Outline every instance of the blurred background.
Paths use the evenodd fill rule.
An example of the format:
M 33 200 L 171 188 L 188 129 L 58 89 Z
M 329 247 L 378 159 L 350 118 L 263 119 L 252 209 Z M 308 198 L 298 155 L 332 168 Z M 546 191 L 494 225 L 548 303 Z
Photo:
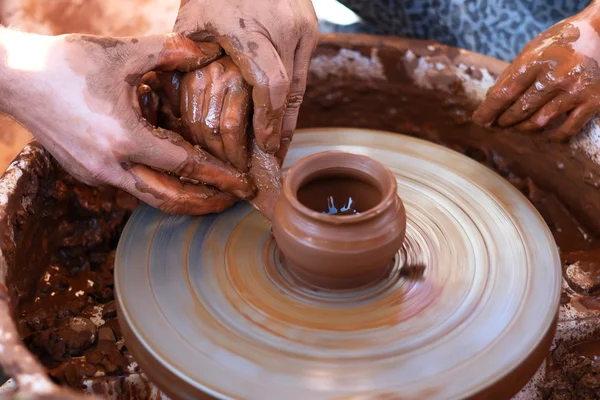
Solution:
M 321 33 L 334 33 L 338 32 L 349 33 L 369 33 L 368 28 L 363 24 L 361 22 L 360 18 L 352 11 L 337 1 L 335 0 L 313 0 L 313 4 L 319 21 L 319 28 Z

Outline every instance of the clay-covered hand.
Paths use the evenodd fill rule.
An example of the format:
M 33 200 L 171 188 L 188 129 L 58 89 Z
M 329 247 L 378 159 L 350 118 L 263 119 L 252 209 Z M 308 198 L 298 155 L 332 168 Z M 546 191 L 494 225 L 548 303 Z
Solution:
M 153 127 L 142 115 L 138 99 L 142 94 L 138 88 L 143 74 L 151 70 L 171 71 L 175 70 L 188 71 L 205 66 L 222 55 L 220 45 L 213 43 L 200 45 L 178 34 L 170 34 L 135 38 L 114 38 L 80 35 L 69 35 L 53 37 L 37 36 L 30 48 L 36 52 L 28 59 L 8 44 L 5 66 L 11 77 L 1 83 L 12 101 L 23 106 L 23 111 L 14 106 L 12 114 L 29 128 L 36 137 L 72 175 L 89 184 L 109 184 L 122 188 L 142 200 L 169 213 L 203 214 L 221 211 L 233 204 L 237 199 L 250 197 L 253 193 L 252 184 L 244 174 L 201 149 L 192 145 L 175 132 Z M 15 52 L 11 62 L 11 51 Z M 194 183 L 200 182 L 209 186 Z
M 212 38 L 217 40 L 240 68 L 244 78 L 252 87 L 252 97 L 254 105 L 253 126 L 257 141 L 262 148 L 272 153 L 277 151 L 280 159 L 284 158 L 296 125 L 299 109 L 305 90 L 310 58 L 318 40 L 318 24 L 311 0 L 182 0 L 174 30 L 194 38 Z
M 488 92 L 487 97 L 473 115 L 473 121 L 482 125 L 491 125 L 495 121 L 501 128 L 516 125 L 516 129 L 524 131 L 534 131 L 543 128 L 563 115 L 567 114 L 566 118 L 550 135 L 557 140 L 564 140 L 576 134 L 600 109 L 600 2 L 594 2 L 581 13 L 563 21 L 545 31 L 529 43 Z
M 171 108 L 176 116 L 181 116 L 181 122 L 185 139 L 196 145 L 199 145 L 221 160 L 229 163 L 239 170 L 246 172 L 248 168 L 247 142 L 246 129 L 248 125 L 250 96 L 250 88 L 243 78 L 238 68 L 230 57 L 226 56 L 215 61 L 207 66 L 184 74 L 178 73 L 163 73 L 159 75 L 162 89 L 166 92 Z

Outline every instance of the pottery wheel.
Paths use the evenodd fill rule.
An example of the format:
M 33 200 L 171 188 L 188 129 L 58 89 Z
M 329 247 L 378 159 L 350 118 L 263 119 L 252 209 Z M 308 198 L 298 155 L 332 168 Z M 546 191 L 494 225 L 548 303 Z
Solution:
M 202 217 L 172 216 L 143 205 L 134 213 L 123 232 L 116 259 L 115 280 L 121 323 L 128 346 L 148 376 L 168 394 L 183 398 L 196 398 L 203 392 L 218 398 L 257 399 L 461 399 L 481 393 L 526 363 L 535 362 L 525 382 L 541 362 L 544 351 L 555 324 L 560 294 L 561 275 L 558 251 L 549 230 L 533 206 L 516 189 L 492 171 L 458 153 L 437 145 L 398 134 L 346 128 L 299 130 L 286 162 L 288 167 L 307 155 L 332 149 L 368 155 L 387 166 L 397 177 L 399 194 L 405 205 L 408 217 L 405 245 L 394 261 L 394 268 L 388 279 L 358 290 L 337 292 L 313 289 L 299 283 L 286 269 L 270 232 L 270 223 L 245 202 L 221 214 Z

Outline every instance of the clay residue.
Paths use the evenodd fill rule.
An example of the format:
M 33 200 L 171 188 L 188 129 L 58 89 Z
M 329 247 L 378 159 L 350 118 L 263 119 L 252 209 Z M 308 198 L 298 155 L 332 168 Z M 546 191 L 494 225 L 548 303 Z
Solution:
M 274 155 L 267 153 L 261 149 L 253 138 L 251 143 L 250 160 L 250 176 L 257 188 L 256 196 L 249 201 L 254 207 L 269 219 L 271 220 L 276 201 L 282 190 L 282 175 L 279 161 Z
M 386 80 L 384 69 L 378 56 L 377 48 L 373 48 L 369 57 L 365 56 L 358 51 L 347 49 L 340 49 L 338 53 L 333 56 L 325 55 L 314 57 L 311 62 L 309 71 L 320 79 L 325 79 L 329 76 L 356 76 L 365 79 Z
M 16 241 L 26 244 L 16 256 L 16 264 L 33 267 L 9 271 L 7 288 L 17 308 L 15 312 L 19 334 L 25 343 L 46 367 L 53 381 L 80 388 L 84 379 L 106 375 L 124 376 L 131 361 L 123 342 L 116 318 L 113 289 L 114 254 L 120 233 L 129 215 L 137 205 L 137 200 L 125 193 L 112 188 L 92 188 L 79 183 L 72 177 L 59 174 L 40 182 L 36 193 L 40 202 L 31 205 L 36 211 L 27 228 L 14 233 Z
M 539 386 L 541 396 L 545 399 L 566 399 L 591 400 L 600 398 L 600 339 L 593 338 L 588 340 L 578 341 L 571 340 L 560 343 L 553 351 L 546 364 L 545 379 Z
M 424 89 L 444 91 L 452 96 L 459 88 L 463 93 L 461 95 L 475 104 L 480 102 L 484 99 L 489 88 L 495 83 L 496 79 L 486 68 L 477 68 L 461 64 L 455 65 L 450 59 L 446 53 L 435 52 L 435 47 L 431 46 L 432 55 L 424 55 L 418 56 L 410 50 L 405 53 L 404 60 L 405 65 L 411 76 L 415 84 Z
M 580 134 L 572 138 L 570 142 L 572 147 L 582 151 L 593 160 L 596 164 L 600 165 L 600 125 L 597 117 L 595 117 L 586 124 Z

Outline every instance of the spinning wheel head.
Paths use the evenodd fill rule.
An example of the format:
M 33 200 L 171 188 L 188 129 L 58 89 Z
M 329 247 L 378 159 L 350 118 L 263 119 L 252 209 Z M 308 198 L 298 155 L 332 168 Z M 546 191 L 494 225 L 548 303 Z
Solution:
M 287 167 L 310 154 L 334 150 L 366 155 L 382 163 L 394 174 L 407 216 L 404 244 L 382 279 L 357 289 L 333 290 L 306 285 L 286 267 L 270 232 L 271 224 L 247 204 L 240 204 L 222 214 L 202 217 L 170 216 L 143 205 L 134 213 L 121 237 L 115 265 L 115 286 L 121 324 L 128 346 L 146 374 L 172 398 L 196 398 L 207 394 L 217 398 L 306 399 L 375 398 L 394 395 L 404 398 L 455 399 L 493 393 L 495 398 L 512 396 L 529 379 L 544 358 L 554 328 L 560 296 L 561 274 L 558 253 L 552 236 L 538 213 L 516 189 L 490 170 L 451 150 L 401 135 L 357 129 L 317 129 L 298 132 L 287 159 Z M 405 266 L 426 266 L 422 276 L 411 275 Z

